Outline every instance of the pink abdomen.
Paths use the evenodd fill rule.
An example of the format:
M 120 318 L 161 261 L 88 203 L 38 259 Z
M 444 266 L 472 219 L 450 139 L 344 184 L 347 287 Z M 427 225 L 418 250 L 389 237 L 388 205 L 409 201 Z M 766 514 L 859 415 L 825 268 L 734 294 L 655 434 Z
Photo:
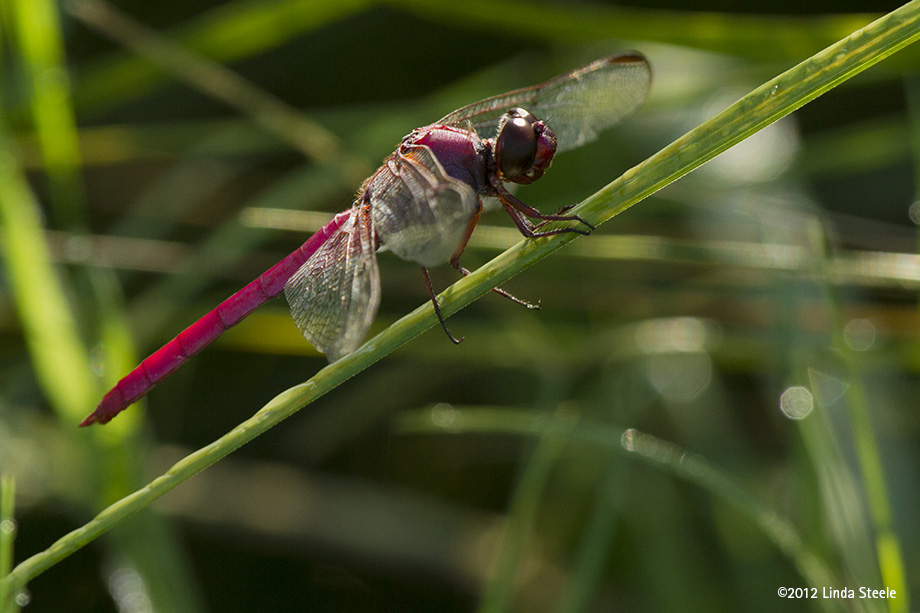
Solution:
M 187 328 L 176 337 L 147 358 L 113 387 L 103 398 L 94 412 L 80 423 L 81 427 L 96 423 L 105 424 L 120 412 L 141 398 L 157 384 L 176 370 L 190 357 L 200 351 L 263 304 L 283 291 L 285 283 L 309 258 L 351 215 L 353 211 L 344 211 L 336 216 L 295 251 Z

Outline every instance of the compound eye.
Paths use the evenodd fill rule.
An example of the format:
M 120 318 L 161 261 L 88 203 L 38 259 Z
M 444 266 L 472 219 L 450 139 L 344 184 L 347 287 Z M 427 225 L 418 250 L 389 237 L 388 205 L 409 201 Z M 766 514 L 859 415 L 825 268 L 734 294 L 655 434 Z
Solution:
M 495 156 L 500 178 L 504 180 L 513 180 L 526 174 L 533 166 L 537 150 L 537 135 L 533 125 L 536 119 L 530 112 L 519 108 L 513 108 L 504 115 L 501 120 L 495 147 Z

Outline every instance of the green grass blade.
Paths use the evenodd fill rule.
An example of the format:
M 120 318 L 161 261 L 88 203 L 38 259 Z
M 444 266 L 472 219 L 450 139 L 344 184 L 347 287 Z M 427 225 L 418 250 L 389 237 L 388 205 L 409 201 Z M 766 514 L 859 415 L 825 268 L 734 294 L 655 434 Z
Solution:
M 46 394 L 65 420 L 78 422 L 82 413 L 93 404 L 97 391 L 92 378 L 89 356 L 81 340 L 64 291 L 51 263 L 51 256 L 46 243 L 38 205 L 19 167 L 9 137 L 0 129 L 0 237 L 3 246 L 4 260 L 37 375 Z
M 826 522 L 835 538 L 842 561 L 852 575 L 863 584 L 881 583 L 895 591 L 898 597 L 889 602 L 889 611 L 910 611 L 910 592 L 906 577 L 905 563 L 894 527 L 888 490 L 876 436 L 871 421 L 868 397 L 856 358 L 844 338 L 843 301 L 829 280 L 825 278 L 823 292 L 827 312 L 833 315 L 833 339 L 840 361 L 840 371 L 847 383 L 840 399 L 847 406 L 852 448 L 857 466 L 855 470 L 851 468 L 836 436 L 829 416 L 834 413 L 833 400 L 837 377 L 823 373 L 812 365 L 823 361 L 805 346 L 800 354 L 810 356 L 807 363 L 799 363 L 795 370 L 799 377 L 808 379 L 809 389 L 814 391 L 814 402 L 822 409 L 809 419 L 800 422 L 800 431 L 821 491 Z M 831 262 L 833 257 L 827 251 L 823 228 L 813 230 L 812 249 L 820 261 Z
M 36 0 L 28 2 L 11 2 L 10 7 L 15 19 L 18 47 L 28 74 L 33 121 L 35 126 L 52 192 L 50 202 L 61 225 L 72 228 L 85 225 L 85 197 L 79 172 L 81 164 L 75 117 L 70 103 L 69 78 L 65 68 L 65 51 L 56 3 L 46 0 Z
M 890 602 L 890 610 L 894 612 L 905 612 L 910 610 L 910 593 L 904 556 L 895 528 L 888 488 L 877 437 L 872 423 L 870 401 L 854 357 L 842 337 L 843 326 L 837 326 L 838 337 L 835 341 L 845 362 L 845 366 L 849 381 L 854 382 L 847 386 L 845 397 L 848 406 L 859 472 L 873 528 L 874 546 L 882 583 L 897 592 L 898 598 Z
M 760 129 L 786 115 L 845 80 L 891 55 L 920 37 L 920 0 L 914 0 L 775 78 L 681 138 L 587 199 L 576 211 L 594 224 L 606 221 L 662 187 L 688 173 Z M 8 579 L 15 588 L 94 539 L 127 516 L 160 497 L 186 479 L 238 448 L 436 324 L 431 304 L 426 304 L 394 323 L 355 352 L 321 370 L 311 380 L 283 392 L 252 417 L 210 445 L 192 453 L 150 484 L 102 511 L 94 520 L 57 541 L 53 546 L 21 563 Z M 572 234 L 519 243 L 444 292 L 441 297 L 443 311 L 450 315 L 572 240 Z
M 12 568 L 13 554 L 13 548 L 16 532 L 15 513 L 15 481 L 12 475 L 4 473 L 0 476 L 0 578 L 6 577 Z M 0 581 L 0 613 L 12 613 L 17 610 L 11 598 L 12 592 L 6 583 Z

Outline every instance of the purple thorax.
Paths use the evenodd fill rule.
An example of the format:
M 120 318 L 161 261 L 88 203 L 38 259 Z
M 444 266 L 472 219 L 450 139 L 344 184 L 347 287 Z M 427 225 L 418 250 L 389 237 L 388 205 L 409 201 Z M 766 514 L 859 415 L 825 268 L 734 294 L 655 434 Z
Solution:
M 414 131 L 404 139 L 403 146 L 417 144 L 429 147 L 448 175 L 469 185 L 479 194 L 485 193 L 488 188 L 487 170 L 488 168 L 486 143 L 473 131 L 450 126 L 434 124 Z

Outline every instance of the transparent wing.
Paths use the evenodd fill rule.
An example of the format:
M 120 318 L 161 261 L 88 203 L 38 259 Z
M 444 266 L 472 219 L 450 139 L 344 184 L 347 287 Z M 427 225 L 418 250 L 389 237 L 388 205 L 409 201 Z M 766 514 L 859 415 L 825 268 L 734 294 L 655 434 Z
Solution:
M 401 258 L 429 267 L 446 263 L 464 240 L 469 222 L 479 209 L 478 197 L 471 186 L 448 175 L 428 146 L 415 145 L 397 154 L 375 177 L 368 187 L 374 219 L 374 227 L 382 243 Z
M 630 52 L 608 56 L 537 85 L 516 90 L 480 101 L 457 110 L 442 118 L 438 123 L 462 126 L 469 122 L 484 139 L 493 136 L 499 117 L 510 107 L 523 107 L 540 119 L 544 120 L 558 138 L 558 151 L 563 151 L 580 146 L 595 139 L 597 135 L 636 110 L 647 96 L 651 82 L 651 71 L 648 62 L 641 54 Z
M 293 319 L 304 337 L 332 362 L 353 351 L 361 344 L 375 316 L 380 300 L 380 283 L 375 251 L 374 232 L 371 217 L 367 206 L 355 206 L 350 217 L 301 267 L 285 284 L 284 291 Z

